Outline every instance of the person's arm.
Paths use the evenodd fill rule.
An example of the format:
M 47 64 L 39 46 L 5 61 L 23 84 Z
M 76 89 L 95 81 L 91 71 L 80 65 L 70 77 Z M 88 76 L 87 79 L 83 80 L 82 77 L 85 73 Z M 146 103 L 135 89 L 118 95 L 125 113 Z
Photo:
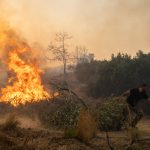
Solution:
M 121 96 L 129 96 L 130 94 L 130 90 L 127 91 L 121 94 Z

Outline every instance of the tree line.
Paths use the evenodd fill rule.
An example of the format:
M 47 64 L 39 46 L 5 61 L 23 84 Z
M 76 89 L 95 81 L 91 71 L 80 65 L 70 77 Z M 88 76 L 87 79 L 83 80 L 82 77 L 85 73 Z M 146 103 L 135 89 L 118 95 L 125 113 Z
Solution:
M 87 91 L 88 95 L 96 98 L 101 97 L 114 96 L 118 96 L 125 91 L 134 87 L 136 87 L 143 83 L 145 83 L 150 84 L 150 53 L 146 54 L 142 51 L 140 50 L 137 52 L 135 57 L 131 57 L 130 55 L 126 54 L 119 53 L 116 55 L 112 54 L 111 59 L 109 60 L 93 60 L 90 62 L 86 62 L 78 63 L 76 67 L 75 72 L 77 78 L 80 82 L 85 84 L 87 88 Z

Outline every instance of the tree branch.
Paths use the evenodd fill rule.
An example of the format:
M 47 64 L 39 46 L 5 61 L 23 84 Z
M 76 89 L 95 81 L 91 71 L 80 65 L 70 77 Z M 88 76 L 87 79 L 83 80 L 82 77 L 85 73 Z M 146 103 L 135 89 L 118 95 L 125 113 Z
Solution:
M 104 132 L 106 133 L 106 137 L 107 143 L 110 149 L 110 150 L 114 150 L 114 149 L 110 143 L 110 140 L 109 135 L 107 130 Z
M 83 99 L 79 97 L 76 93 L 68 88 L 64 87 L 66 88 L 62 87 L 61 87 L 51 82 L 49 83 L 53 85 L 59 90 L 62 91 L 66 91 L 70 93 L 76 97 L 77 97 L 77 98 L 83 106 L 87 109 L 88 109 L 88 107 L 85 103 Z

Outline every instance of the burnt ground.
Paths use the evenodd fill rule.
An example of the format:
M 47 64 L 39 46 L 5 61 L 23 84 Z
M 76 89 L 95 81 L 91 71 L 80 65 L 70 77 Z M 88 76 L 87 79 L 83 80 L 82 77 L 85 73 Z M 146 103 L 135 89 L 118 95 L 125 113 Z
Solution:
M 74 138 L 65 138 L 64 135 L 63 131 L 56 130 L 52 129 L 34 128 L 33 129 L 29 128 L 23 128 L 19 127 L 15 129 L 10 131 L 4 131 L 2 128 L 0 131 L 0 150 L 105 150 L 110 149 L 108 146 L 105 132 L 102 132 L 98 131 L 97 136 L 91 140 L 87 142 L 83 142 Z M 144 119 L 139 123 L 138 130 L 139 139 L 141 140 L 144 139 L 143 141 L 139 141 L 134 143 L 129 149 L 136 150 L 149 150 L 150 148 L 150 120 L 148 119 Z M 130 142 L 130 135 L 129 137 L 130 130 L 129 132 L 125 131 L 119 131 L 117 132 L 109 132 L 109 137 L 110 143 L 114 149 L 115 150 L 122 150 L 127 149 L 128 145 Z

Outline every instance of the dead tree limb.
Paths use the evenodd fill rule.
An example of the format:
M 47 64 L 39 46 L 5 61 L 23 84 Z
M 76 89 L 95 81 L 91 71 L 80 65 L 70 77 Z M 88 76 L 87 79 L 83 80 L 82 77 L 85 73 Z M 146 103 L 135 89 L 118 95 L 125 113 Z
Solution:
M 83 106 L 87 109 L 88 109 L 88 106 L 87 105 L 82 98 L 79 97 L 75 92 L 70 89 L 66 87 L 61 87 L 51 82 L 49 83 L 56 87 L 59 91 L 68 91 L 66 92 L 70 93 L 76 97 Z
M 136 141 L 134 140 L 133 139 L 125 150 L 129 150 Z
M 110 139 L 109 136 L 108 131 L 105 131 L 106 135 L 106 137 L 107 143 L 110 149 L 110 150 L 114 150 L 114 149 L 110 143 Z

